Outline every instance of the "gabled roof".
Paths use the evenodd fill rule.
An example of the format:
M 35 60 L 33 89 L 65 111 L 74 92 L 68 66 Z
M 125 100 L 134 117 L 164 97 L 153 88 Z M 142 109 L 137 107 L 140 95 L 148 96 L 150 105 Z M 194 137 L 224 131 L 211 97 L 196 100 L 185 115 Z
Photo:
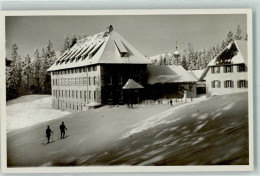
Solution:
M 208 72 L 211 66 L 216 66 L 228 64 L 248 64 L 248 54 L 247 45 L 247 41 L 241 40 L 235 40 L 237 41 L 233 41 L 220 52 L 215 58 L 210 61 L 203 73 L 199 79 L 199 80 L 203 80 L 206 75 Z M 234 50 L 235 52 L 234 56 L 231 58 L 226 59 L 227 61 L 227 63 L 219 63 L 219 60 L 222 58 L 226 51 L 227 52 L 231 51 Z
M 193 70 L 189 71 L 190 74 L 194 76 L 197 80 L 199 80 L 203 73 L 205 69 L 201 69 L 203 70 Z
M 191 82 L 195 82 L 198 80 L 193 76 L 181 66 L 179 65 L 157 65 L 151 64 L 153 65 L 148 65 L 148 82 L 149 84 L 164 83 L 178 83 Z
M 247 64 L 248 57 L 247 56 L 247 41 L 242 41 L 242 40 L 240 41 L 233 41 L 227 46 L 214 58 L 209 62 L 208 66 L 213 66 L 229 64 Z M 229 56 L 225 56 L 228 54 L 230 54 Z
M 123 87 L 123 89 L 137 89 L 144 88 L 144 87 L 132 79 L 129 79 Z
M 63 55 L 55 61 L 55 63 L 46 71 L 52 71 L 65 69 L 79 67 L 96 64 L 151 64 L 151 61 L 143 55 L 138 51 L 120 35 L 114 30 L 110 32 L 105 31 L 85 38 L 80 40 L 71 48 L 63 53 Z M 121 53 L 126 53 L 126 55 L 122 55 Z

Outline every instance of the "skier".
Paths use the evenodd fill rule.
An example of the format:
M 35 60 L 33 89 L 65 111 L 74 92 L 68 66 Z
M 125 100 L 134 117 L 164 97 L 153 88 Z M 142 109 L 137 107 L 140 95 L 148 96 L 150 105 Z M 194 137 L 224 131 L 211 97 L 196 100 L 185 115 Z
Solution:
M 170 104 L 172 107 L 173 103 L 172 105 L 173 102 L 174 101 L 170 100 Z
M 67 131 L 66 125 L 65 127 L 64 123 L 63 121 L 61 125 L 60 125 L 61 139 L 64 138 L 65 134 L 65 128 Z
M 50 126 L 47 126 L 46 132 L 46 136 L 49 144 L 50 142 L 49 143 L 50 138 L 52 132 L 53 133 L 51 129 L 50 130 Z

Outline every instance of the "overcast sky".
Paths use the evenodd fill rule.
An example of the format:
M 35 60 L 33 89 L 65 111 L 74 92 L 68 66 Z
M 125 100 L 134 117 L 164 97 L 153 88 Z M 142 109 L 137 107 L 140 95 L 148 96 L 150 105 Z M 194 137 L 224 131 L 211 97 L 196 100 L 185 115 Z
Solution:
M 235 31 L 238 24 L 241 26 L 243 37 L 247 33 L 246 22 L 246 15 L 161 15 L 153 16 L 148 16 L 64 16 L 20 17 L 6 17 L 6 45 L 7 57 L 9 58 L 12 44 L 15 43 L 18 45 L 20 54 L 23 58 L 27 53 L 32 57 L 34 52 L 37 48 L 41 51 L 42 47 L 46 45 L 49 39 L 53 42 L 55 51 L 60 51 L 64 42 L 65 35 L 82 34 L 92 35 L 106 30 L 108 25 L 112 24 L 115 30 L 120 34 L 138 50 L 143 54 L 148 56 L 152 56 L 175 50 L 176 42 L 177 40 L 179 50 L 182 51 L 190 43 L 197 49 L 202 50 L 203 48 L 207 48 L 221 42 L 226 36 L 229 30 Z

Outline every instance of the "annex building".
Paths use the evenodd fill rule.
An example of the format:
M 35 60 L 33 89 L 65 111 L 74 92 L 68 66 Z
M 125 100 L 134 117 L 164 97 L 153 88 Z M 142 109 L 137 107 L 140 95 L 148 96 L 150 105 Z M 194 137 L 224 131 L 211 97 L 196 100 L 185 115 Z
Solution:
M 77 111 L 83 111 L 89 109 L 89 107 L 107 104 L 123 104 L 128 101 L 127 92 L 123 88 L 130 79 L 140 86 L 145 86 L 147 83 L 147 65 L 151 63 L 148 58 L 145 57 L 112 28 L 114 27 L 110 25 L 108 30 L 85 38 L 77 41 L 78 42 L 62 54 L 48 70 L 51 74 L 52 88 L 52 104 L 53 108 L 57 109 Z M 138 102 L 142 97 L 138 88 L 130 94 L 134 97 L 138 97 Z
M 237 40 L 239 41 L 233 41 L 224 49 L 212 60 L 209 63 L 207 67 L 201 77 L 200 80 L 206 79 L 206 96 L 209 97 L 215 95 L 219 95 L 235 93 L 248 91 L 248 72 L 247 74 L 248 67 L 248 58 L 247 45 L 247 41 L 243 41 Z

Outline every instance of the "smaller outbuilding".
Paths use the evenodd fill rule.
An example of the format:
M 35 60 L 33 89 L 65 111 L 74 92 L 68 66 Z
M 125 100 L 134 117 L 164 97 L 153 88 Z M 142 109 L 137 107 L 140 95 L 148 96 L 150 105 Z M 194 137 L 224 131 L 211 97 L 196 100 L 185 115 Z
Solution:
M 149 98 L 153 99 L 166 98 L 183 98 L 185 90 L 187 93 L 187 98 L 196 98 L 197 94 L 196 85 L 197 79 L 180 65 L 160 65 L 150 64 L 152 65 L 148 65 L 147 69 L 148 73 L 148 84 L 147 86 L 149 94 L 150 97 L 146 97 Z
M 206 82 L 205 77 L 202 77 L 203 74 L 205 69 L 201 69 L 203 70 L 193 70 L 188 72 L 197 79 L 197 84 L 196 82 L 197 86 L 197 94 L 206 94 Z

